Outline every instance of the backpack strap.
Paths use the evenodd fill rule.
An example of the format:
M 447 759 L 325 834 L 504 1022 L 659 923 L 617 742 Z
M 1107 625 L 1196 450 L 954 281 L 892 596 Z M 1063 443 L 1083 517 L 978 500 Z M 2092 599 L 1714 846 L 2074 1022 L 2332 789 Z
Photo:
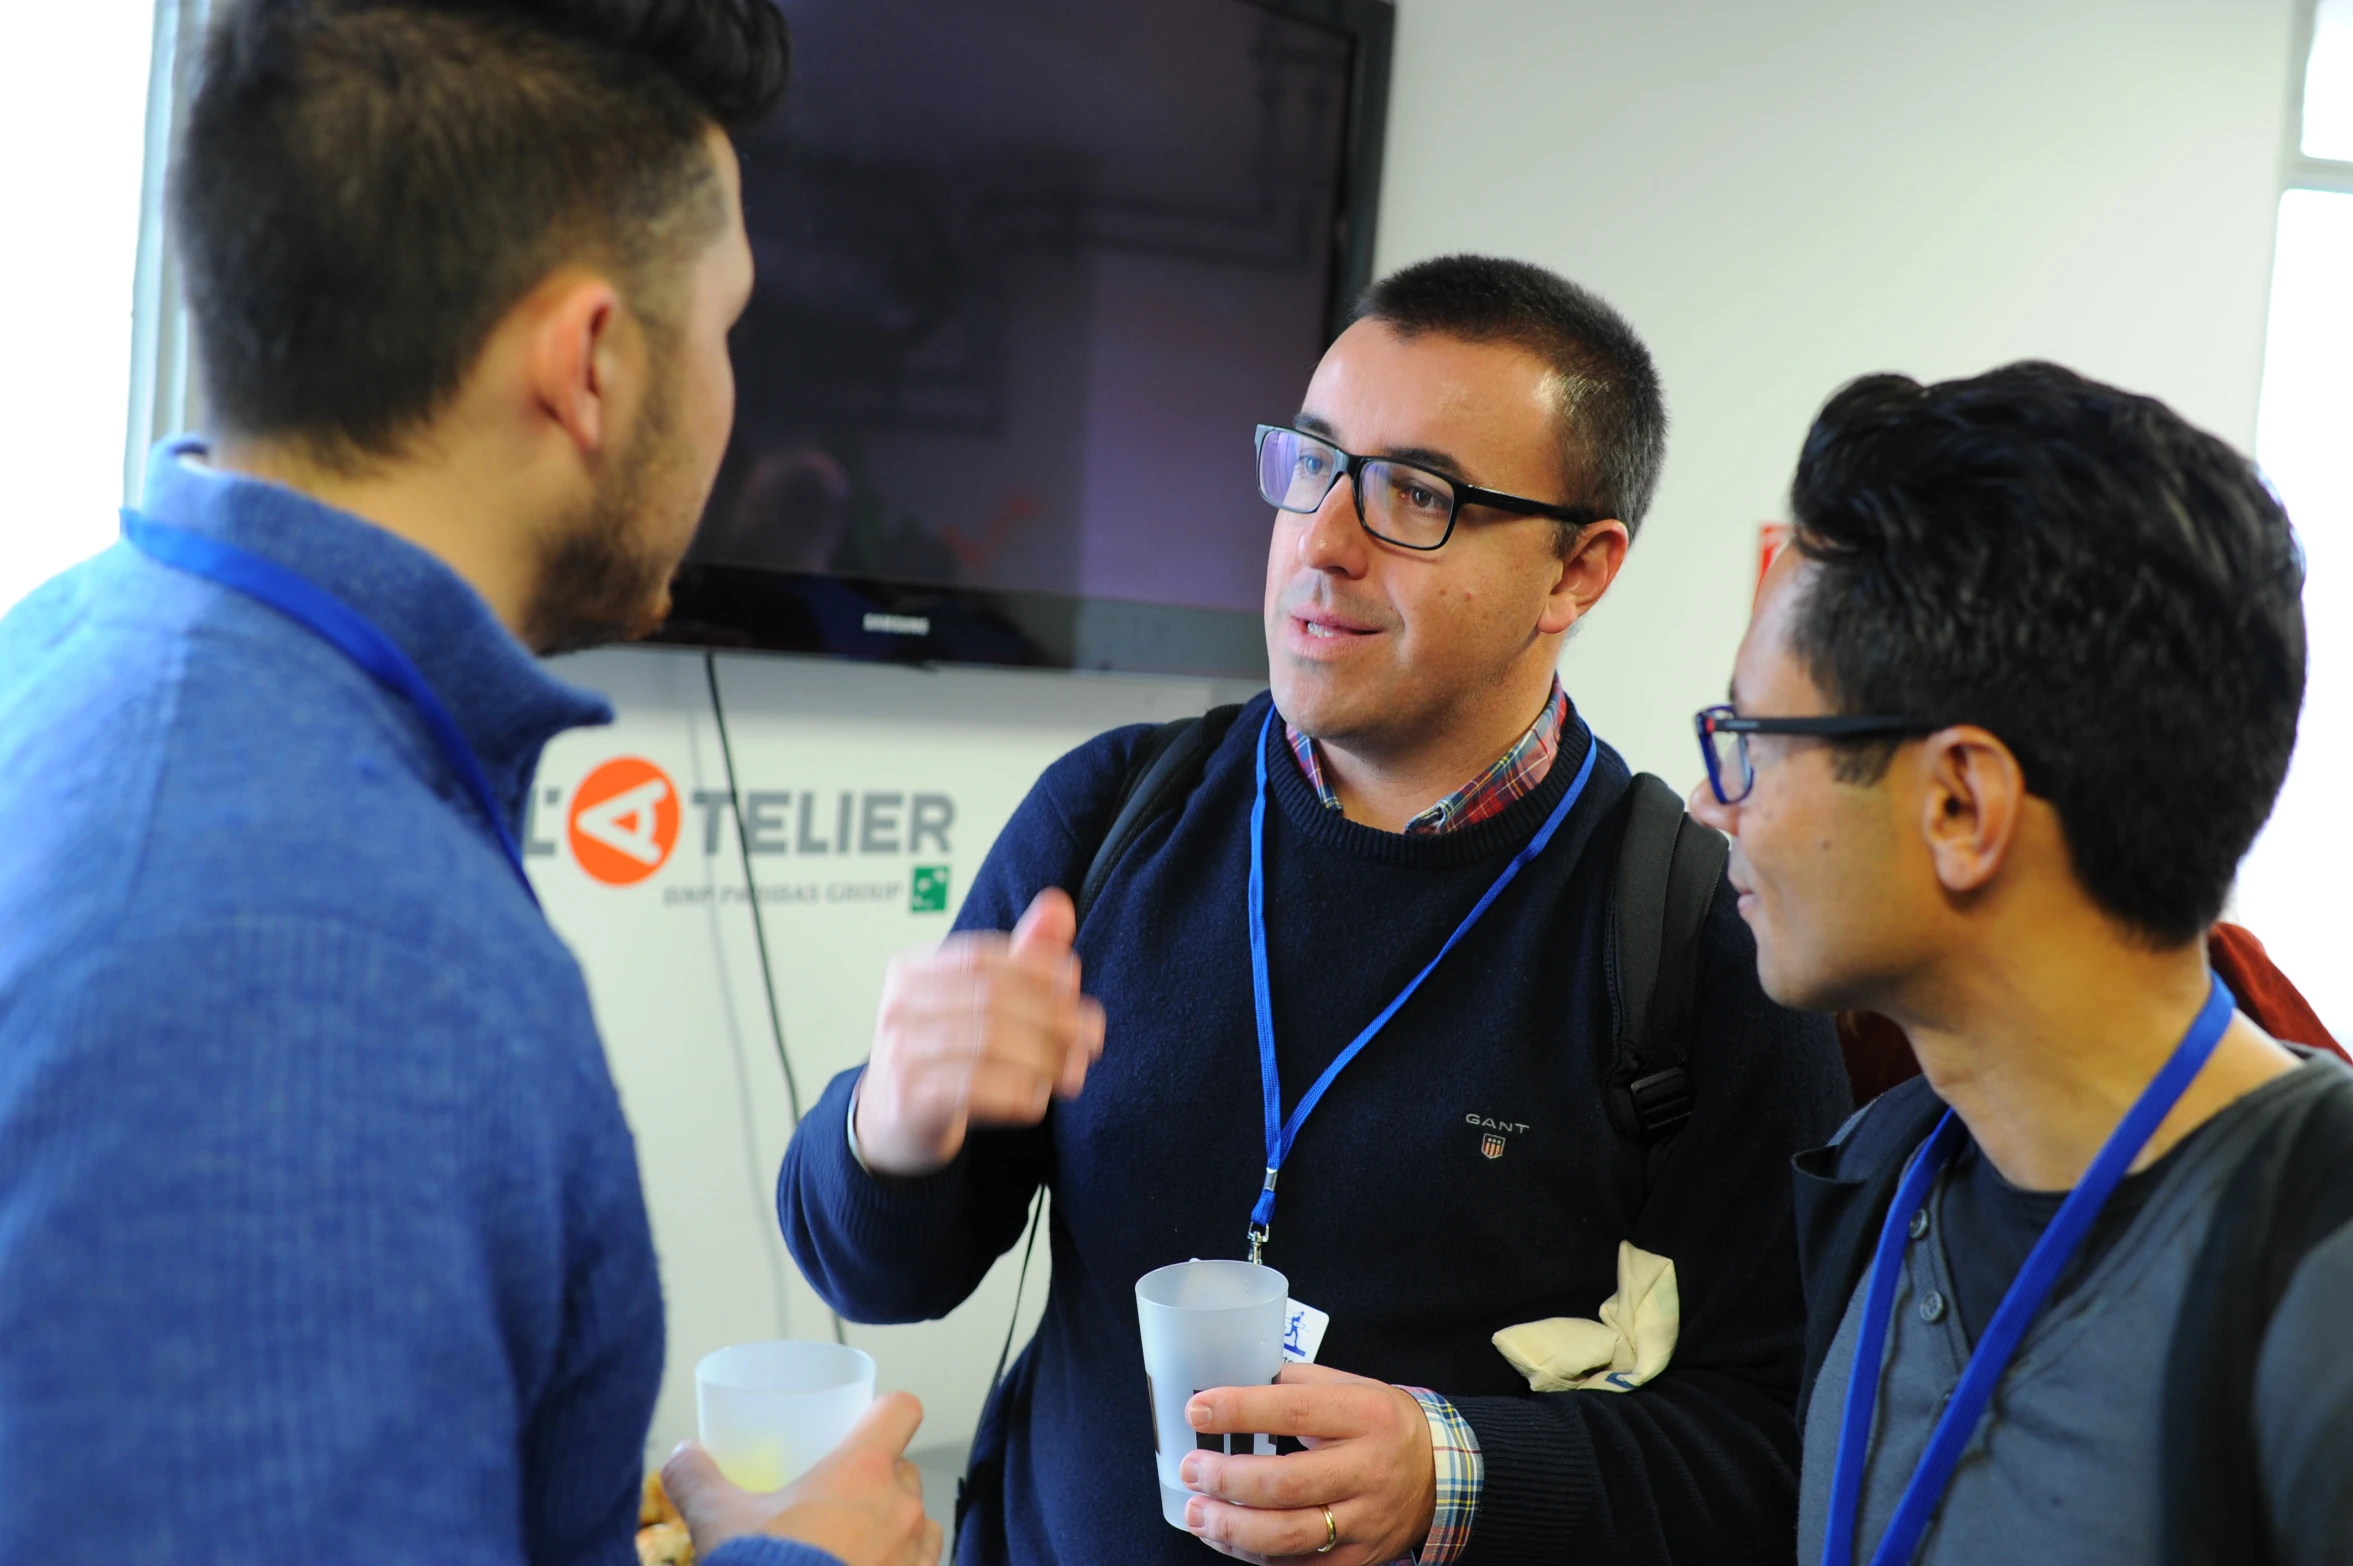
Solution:
M 2276 1559 L 2254 1423 L 2255 1373 L 2273 1314 L 2307 1255 L 2353 1220 L 2353 1077 L 2333 1082 L 2269 1137 L 2233 1172 L 2218 1201 L 2172 1335 L 2164 1385 L 2160 1469 L 2164 1506 L 2162 1559 L 2170 1566 L 2220 1566 Z
M 1607 963 L 1614 1038 L 1604 1102 L 1619 1134 L 1648 1146 L 1654 1173 L 1668 1142 L 1690 1116 L 1692 1099 L 1687 1068 L 1701 932 L 1728 859 L 1728 844 L 1721 835 L 1690 818 L 1672 788 L 1647 772 L 1633 778 L 1609 902 Z
M 1143 832 L 1155 819 L 1181 804 L 1201 778 L 1209 755 L 1218 747 L 1242 709 L 1236 704 L 1217 707 L 1202 715 L 1160 725 L 1147 735 L 1130 762 L 1115 815 L 1074 896 L 1077 918 L 1081 925 L 1114 869 Z

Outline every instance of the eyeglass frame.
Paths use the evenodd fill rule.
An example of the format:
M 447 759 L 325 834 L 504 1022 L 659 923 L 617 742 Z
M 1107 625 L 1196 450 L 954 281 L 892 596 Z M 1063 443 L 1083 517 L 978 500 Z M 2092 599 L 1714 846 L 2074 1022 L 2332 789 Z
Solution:
M 1521 516 L 1541 516 L 1582 528 L 1603 519 L 1602 513 L 1590 507 L 1562 507 L 1479 487 L 1421 464 L 1384 456 L 1351 454 L 1326 438 L 1294 427 L 1258 424 L 1254 439 L 1254 452 L 1263 473 L 1263 443 L 1272 434 L 1283 433 L 1314 442 L 1339 457 L 1328 485 L 1313 507 L 1297 508 L 1267 498 L 1261 480 L 1261 498 L 1278 510 L 1297 515 L 1313 515 L 1343 477 L 1348 479 L 1360 527 L 1371 537 L 1399 548 L 1421 552 L 1434 552 L 1450 541 L 1465 503 L 1484 506 Z M 1378 462 L 1443 481 L 1452 498 L 1446 529 L 1436 543 L 1416 544 L 1396 539 L 1373 528 L 1365 514 L 1362 486 L 1356 477 L 1359 466 L 1369 462 Z
M 1797 735 L 1840 740 L 1929 735 L 1952 725 L 1948 720 L 1874 715 L 1830 715 L 1806 717 L 1743 717 L 1727 703 L 1701 709 L 1695 716 L 1695 726 L 1711 790 L 1722 805 L 1738 805 L 1753 792 L 1756 770 L 1747 743 L 1750 735 Z M 1737 795 L 1727 795 L 1711 735 L 1719 733 L 1735 734 L 1745 782 Z

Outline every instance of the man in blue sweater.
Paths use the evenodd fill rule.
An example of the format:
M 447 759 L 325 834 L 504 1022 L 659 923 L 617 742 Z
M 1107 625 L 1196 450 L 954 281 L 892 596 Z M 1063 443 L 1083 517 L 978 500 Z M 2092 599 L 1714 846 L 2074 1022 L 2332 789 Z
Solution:
M 932 1318 L 956 1306 L 1019 1235 L 1034 1192 L 1051 1188 L 1052 1288 L 1042 1326 L 984 1416 L 957 1549 L 960 1561 L 1092 1564 L 1324 1556 L 1335 1563 L 1787 1561 L 1793 1544 L 1801 1319 L 1787 1159 L 1839 1123 L 1846 1095 L 1830 1026 L 1767 1001 L 1729 887 L 1719 886 L 1699 943 L 1687 1124 L 1658 1162 L 1609 1119 L 1611 871 L 1631 792 L 1628 766 L 1584 726 L 1554 676 L 1562 640 L 1611 585 L 1657 482 L 1665 415 L 1647 351 L 1614 311 L 1571 283 L 1520 263 L 1453 256 L 1379 283 L 1317 369 L 1296 418 L 1259 434 L 1261 490 L 1274 510 L 1264 609 L 1273 691 L 1244 707 L 1188 796 L 1136 839 L 1076 930 L 1071 897 L 1104 838 L 1144 730 L 1113 731 L 1056 762 L 1012 818 L 940 951 L 893 965 L 868 1065 L 838 1078 L 795 1136 L 780 1181 L 780 1212 L 794 1256 L 835 1305 L 864 1321 Z M 1210 1389 L 1189 1407 L 1197 1430 L 1284 1436 L 1280 1455 L 1188 1453 L 1179 1532 L 1164 1522 L 1132 1285 L 1153 1267 L 1257 1248 L 1328 1322 L 1318 1355 L 1269 1388 Z M 1621 1285 L 1623 1244 L 1672 1263 L 1680 1313 L 1669 1364 L 1648 1380 L 1540 1393 L 1491 1340 L 1506 1327 L 1597 1315 Z
M 37 591 L 0 625 L 0 1251 L 0 1559 L 104 1562 L 631 1563 L 645 1438 L 663 1358 L 663 1309 L 634 1156 L 578 970 L 537 909 L 512 842 L 525 788 L 550 736 L 610 716 L 599 700 L 550 680 L 532 654 L 608 638 L 656 615 L 713 477 L 732 414 L 726 333 L 751 284 L 732 153 L 723 130 L 766 112 L 786 75 L 784 26 L 765 1 L 582 5 L 245 1 L 217 18 L 172 178 L 175 222 L 218 440 L 162 449 L 124 543 Z M 920 1412 L 895 1396 L 832 1459 L 780 1496 L 735 1492 L 692 1450 L 672 1465 L 676 1492 L 716 1566 L 921 1566 L 939 1550 L 902 1449 Z

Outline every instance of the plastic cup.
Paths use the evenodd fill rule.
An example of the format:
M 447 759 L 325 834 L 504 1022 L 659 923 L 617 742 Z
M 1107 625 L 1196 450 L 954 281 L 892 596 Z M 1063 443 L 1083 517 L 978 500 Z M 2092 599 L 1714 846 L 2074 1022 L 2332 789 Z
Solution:
M 750 1491 L 775 1491 L 794 1481 L 839 1444 L 873 1400 L 876 1376 L 875 1361 L 864 1351 L 827 1342 L 771 1341 L 727 1347 L 705 1355 L 696 1365 L 698 1437 L 727 1478 Z
M 1282 1371 L 1288 1280 L 1272 1268 L 1237 1261 L 1196 1260 L 1159 1268 L 1135 1284 L 1144 1359 L 1153 1414 L 1157 1473 L 1166 1522 L 1181 1529 L 1191 1491 L 1178 1475 L 1185 1453 L 1200 1448 L 1229 1452 L 1273 1453 L 1268 1436 L 1197 1434 L 1185 1419 L 1185 1409 L 1194 1393 L 1216 1387 L 1270 1385 Z

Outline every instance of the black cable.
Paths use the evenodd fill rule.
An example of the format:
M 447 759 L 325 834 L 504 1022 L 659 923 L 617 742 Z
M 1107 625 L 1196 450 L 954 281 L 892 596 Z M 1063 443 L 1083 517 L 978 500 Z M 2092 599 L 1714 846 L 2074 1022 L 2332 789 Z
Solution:
M 728 800 L 754 928 L 763 991 L 775 1052 L 781 1066 L 795 1130 L 803 1118 L 802 1099 L 787 1049 L 757 883 L 749 850 L 734 761 L 713 650 L 706 647 L 704 655 L 706 679 L 723 759 Z M 836 1342 L 847 1343 L 840 1313 L 829 1310 Z
M 1018 1275 L 1012 1314 L 984 1405 L 993 1400 L 1003 1377 L 1009 1358 L 1011 1344 L 1016 1333 L 1026 1279 L 1042 1219 L 1046 1192 L 1042 1186 L 1033 1200 L 1027 1241 Z

